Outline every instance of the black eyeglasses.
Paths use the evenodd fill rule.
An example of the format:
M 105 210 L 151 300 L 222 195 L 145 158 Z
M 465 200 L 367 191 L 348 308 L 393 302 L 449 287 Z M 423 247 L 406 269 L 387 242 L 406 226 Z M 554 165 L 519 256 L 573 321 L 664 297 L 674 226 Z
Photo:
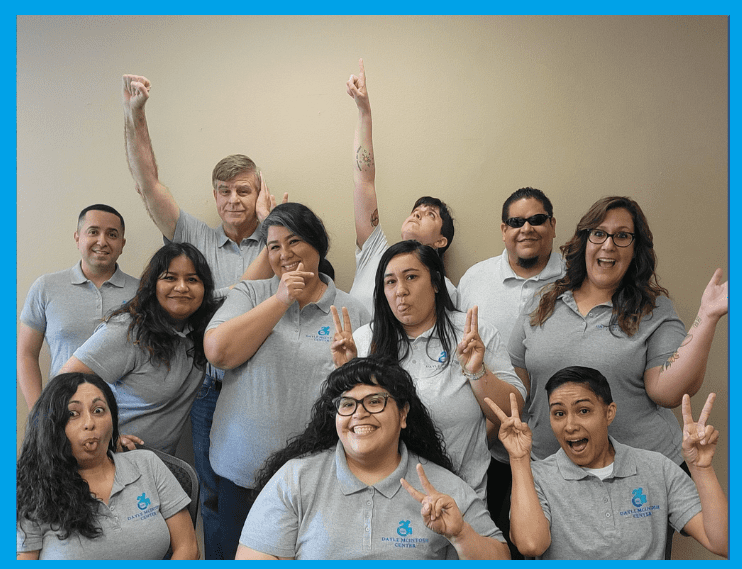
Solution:
M 359 402 L 367 412 L 371 414 L 377 414 L 382 412 L 386 408 L 387 400 L 392 396 L 388 393 L 374 393 L 366 396 L 360 400 L 345 396 L 339 396 L 332 401 L 339 415 L 344 416 L 349 416 L 355 414 Z
M 588 230 L 588 237 L 589 241 L 595 244 L 603 244 L 609 237 L 612 238 L 614 244 L 618 247 L 629 247 L 634 240 L 636 234 L 629 232 L 618 232 L 614 234 L 611 234 L 599 229 Z
M 537 214 L 528 218 L 516 217 L 508 218 L 505 222 L 507 225 L 513 228 L 519 228 L 523 226 L 526 222 L 533 226 L 539 226 L 545 223 L 551 216 L 544 214 Z

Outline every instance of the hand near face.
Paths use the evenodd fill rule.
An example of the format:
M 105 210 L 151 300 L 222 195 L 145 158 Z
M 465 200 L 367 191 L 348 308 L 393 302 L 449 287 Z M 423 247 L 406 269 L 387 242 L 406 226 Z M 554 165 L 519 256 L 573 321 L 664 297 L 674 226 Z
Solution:
M 708 397 L 697 422 L 693 422 L 690 399 L 688 393 L 683 396 L 682 405 L 683 431 L 682 454 L 688 465 L 700 468 L 710 467 L 712 462 L 719 436 L 719 432 L 712 425 L 705 425 L 711 412 L 716 395 L 712 392 Z
M 460 534 L 464 526 L 464 521 L 458 506 L 453 498 L 436 490 L 426 477 L 422 465 L 418 463 L 416 467 L 419 478 L 425 493 L 420 492 L 414 488 L 402 477 L 401 481 L 402 485 L 412 497 L 422 504 L 421 514 L 426 527 L 449 539 Z
M 262 172 L 260 172 L 260 189 L 256 204 L 256 215 L 261 224 L 265 219 L 276 206 L 277 205 L 276 198 L 270 192 L 264 178 Z M 288 193 L 284 193 L 283 199 L 281 203 L 288 203 Z
M 476 373 L 481 369 L 485 353 L 485 348 L 478 331 L 478 307 L 474 306 L 468 310 L 465 324 L 464 333 L 462 340 L 457 347 L 457 357 L 462 366 L 466 368 L 469 373 Z
M 136 450 L 138 444 L 144 446 L 144 441 L 138 437 L 133 435 L 120 435 L 116 444 L 116 452 L 121 452 L 126 449 L 131 450 Z
M 532 442 L 532 432 L 526 423 L 520 420 L 517 402 L 515 394 L 510 393 L 511 409 L 511 415 L 509 418 L 490 398 L 485 398 L 485 401 L 497 416 L 501 423 L 498 436 L 509 455 L 511 459 L 517 459 L 530 457 Z
M 134 75 L 125 75 L 122 77 L 123 91 L 122 95 L 124 107 L 130 109 L 141 109 L 145 104 L 149 97 L 149 92 L 151 85 L 149 81 L 146 77 Z
M 357 356 L 357 349 L 352 334 L 352 327 L 350 317 L 346 307 L 342 307 L 343 319 L 343 323 L 341 323 L 336 306 L 332 305 L 331 310 L 335 327 L 335 334 L 331 346 L 331 352 L 334 364 L 336 368 L 341 366 Z
M 370 110 L 370 106 L 366 86 L 366 79 L 363 59 L 359 59 L 359 66 L 360 68 L 358 76 L 352 74 L 346 84 L 346 88 L 348 95 L 354 99 L 358 108 L 364 110 Z
M 306 280 L 314 276 L 314 273 L 304 271 L 304 265 L 300 262 L 297 267 L 296 271 L 287 272 L 282 275 L 280 284 L 276 293 L 276 297 L 284 303 L 289 306 L 300 297 L 305 287 Z
M 721 269 L 717 269 L 705 289 L 701 301 L 701 312 L 712 318 L 718 319 L 727 314 L 729 305 L 728 296 L 728 281 L 722 283 L 722 273 Z

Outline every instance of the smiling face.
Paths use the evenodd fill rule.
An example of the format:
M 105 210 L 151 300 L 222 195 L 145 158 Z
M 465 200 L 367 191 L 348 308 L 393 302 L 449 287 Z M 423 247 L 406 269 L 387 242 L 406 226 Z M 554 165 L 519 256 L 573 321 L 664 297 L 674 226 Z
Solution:
M 428 245 L 436 249 L 443 247 L 447 244 L 448 240 L 441 234 L 442 226 L 442 222 L 439 209 L 435 206 L 421 204 L 413 210 L 409 217 L 404 221 L 401 230 L 401 236 L 402 240 L 408 240 L 413 239 L 418 241 L 424 245 Z
M 178 329 L 183 329 L 188 318 L 197 311 L 203 302 L 204 294 L 204 285 L 197 273 L 193 262 L 183 254 L 171 260 L 167 271 L 163 273 L 158 277 L 156 290 L 157 300 Z
M 389 262 L 384 272 L 384 293 L 392 313 L 400 322 L 409 336 L 416 337 L 434 326 L 436 322 L 436 290 L 433 286 L 429 270 L 418 258 L 414 253 L 405 253 L 393 257 Z
M 318 276 L 320 255 L 316 249 L 284 226 L 275 225 L 268 228 L 266 246 L 270 265 L 275 275 L 280 278 L 284 273 L 298 270 L 298 263 L 303 263 L 304 271 L 311 272 Z
M 587 275 L 584 284 L 597 290 L 602 290 L 610 296 L 617 290 L 633 259 L 634 254 L 635 242 L 627 247 L 617 247 L 612 238 L 608 237 L 602 244 L 597 244 L 587 241 L 585 257 Z M 634 223 L 631 213 L 623 208 L 610 209 L 601 223 L 593 229 L 599 229 L 610 234 L 624 231 L 634 233 Z
M 227 233 L 235 231 L 244 231 L 257 226 L 256 207 L 260 186 L 256 172 L 244 172 L 229 181 L 216 180 L 214 194 L 217 210 Z
M 126 241 L 120 218 L 113 213 L 97 210 L 89 210 L 74 235 L 76 245 L 81 254 L 83 272 L 87 275 L 94 274 L 111 273 L 115 270 L 116 262 L 122 251 Z
M 538 274 L 547 264 L 551 253 L 555 233 L 556 219 L 552 217 L 546 220 L 543 224 L 534 226 L 527 222 L 520 228 L 513 228 L 501 222 L 502 237 L 506 248 L 510 265 L 517 274 L 529 272 L 520 276 L 533 276 L 529 273 Z M 525 198 L 513 202 L 508 209 L 508 218 L 522 218 L 526 219 L 539 214 L 548 215 L 540 200 L 533 198 Z
M 552 429 L 563 450 L 572 461 L 579 466 L 594 469 L 604 467 L 612 463 L 615 453 L 608 439 L 608 427 L 615 417 L 616 407 L 615 402 L 607 405 L 585 384 L 570 382 L 564 384 L 553 391 L 549 397 L 550 421 Z
M 363 465 L 383 463 L 387 461 L 392 462 L 398 455 L 398 446 L 401 429 L 406 427 L 407 404 L 400 410 L 395 400 L 389 397 L 386 406 L 382 412 L 373 414 L 369 413 L 362 405 L 358 404 L 354 413 L 349 416 L 336 415 L 336 429 L 340 440 L 344 448 L 347 460 L 352 469 L 354 464 Z M 388 393 L 385 389 L 377 385 L 359 384 L 341 395 L 361 400 L 369 394 Z
M 69 418 L 65 428 L 65 433 L 70 443 L 73 455 L 81 467 L 92 466 L 97 462 L 105 459 L 112 436 L 113 428 L 112 417 L 104 394 L 94 385 L 82 382 L 68 404 Z

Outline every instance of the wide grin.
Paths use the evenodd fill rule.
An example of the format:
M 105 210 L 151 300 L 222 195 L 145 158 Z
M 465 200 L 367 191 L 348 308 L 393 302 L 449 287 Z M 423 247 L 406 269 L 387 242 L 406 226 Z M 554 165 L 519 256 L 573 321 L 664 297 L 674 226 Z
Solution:
M 600 267 L 611 267 L 615 266 L 617 260 L 613 259 L 599 258 L 598 257 L 597 262 Z
M 349 430 L 356 435 L 363 435 L 368 434 L 376 430 L 377 427 L 370 425 L 356 425 Z

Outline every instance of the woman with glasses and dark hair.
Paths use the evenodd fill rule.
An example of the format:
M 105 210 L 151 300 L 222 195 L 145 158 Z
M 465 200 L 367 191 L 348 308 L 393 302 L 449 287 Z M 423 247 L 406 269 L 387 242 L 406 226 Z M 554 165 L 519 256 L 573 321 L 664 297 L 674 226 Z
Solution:
M 271 455 L 257 476 L 256 489 L 261 491 L 243 527 L 236 559 L 456 559 L 509 559 L 508 549 L 500 532 L 490 518 L 483 502 L 468 485 L 454 474 L 442 440 L 408 373 L 394 362 L 358 357 L 329 374 L 312 409 L 311 418 L 304 432 L 291 440 L 285 448 Z
M 170 471 L 154 453 L 143 449 L 116 454 L 115 445 L 119 431 L 117 403 L 109 385 L 97 376 L 79 373 L 65 373 L 51 379 L 32 409 L 17 466 L 17 559 L 138 559 L 161 560 L 172 546 L 172 559 L 199 559 L 199 552 L 192 521 L 187 509 L 190 499 Z
M 174 454 L 186 424 L 190 409 L 202 383 L 206 361 L 203 348 L 204 331 L 219 303 L 213 298 L 214 284 L 210 268 L 201 252 L 189 243 L 169 243 L 155 253 L 144 270 L 135 297 L 110 315 L 62 368 L 62 372 L 94 373 L 112 385 L 121 415 L 122 444 L 135 449 L 133 441 L 141 444 L 143 439 L 149 447 Z
M 234 559 L 241 529 L 254 498 L 255 473 L 271 453 L 285 446 L 287 440 L 301 431 L 308 421 L 311 407 L 319 392 L 319 386 L 333 368 L 330 350 L 332 319 L 330 305 L 345 306 L 353 325 L 359 326 L 368 321 L 369 315 L 359 301 L 336 289 L 331 277 L 332 269 L 326 258 L 329 242 L 323 223 L 308 207 L 297 203 L 284 203 L 274 208 L 261 225 L 269 262 L 274 274 L 273 279 L 244 281 L 236 285 L 210 323 L 205 338 L 206 355 L 213 365 L 226 370 L 214 416 L 211 433 L 210 462 L 217 476 L 220 534 L 218 541 L 224 559 Z
M 485 397 L 508 404 L 510 392 L 515 394 L 521 406 L 526 395 L 525 388 L 514 372 L 506 350 L 496 329 L 478 320 L 478 312 L 476 306 L 464 313 L 455 310 L 445 286 L 442 262 L 435 250 L 414 240 L 407 240 L 393 245 L 383 254 L 377 270 L 374 297 L 374 315 L 371 324 L 354 331 L 337 317 L 333 355 L 336 365 L 341 365 L 356 355 L 386 357 L 400 364 L 412 377 L 419 395 L 443 435 L 447 450 L 459 475 L 474 488 L 482 499 L 486 498 L 487 472 L 490 461 L 486 432 L 486 418 L 499 425 L 499 420 L 484 401 Z
M 566 264 L 566 275 L 545 289 L 536 307 L 526 307 L 512 332 L 509 350 L 515 370 L 529 389 L 528 424 L 533 433 L 533 455 L 541 460 L 560 449 L 550 427 L 548 401 L 544 384 L 558 370 L 575 364 L 600 370 L 609 381 L 614 398 L 622 412 L 610 426 L 609 433 L 622 443 L 662 453 L 679 465 L 683 462 L 681 452 L 682 432 L 671 409 L 680 405 L 684 393 L 695 394 L 702 384 L 709 350 L 717 322 L 728 310 L 728 283 L 721 283 L 721 271 L 717 269 L 703 294 L 697 318 L 687 335 L 664 289 L 658 283 L 655 271 L 656 261 L 652 234 L 645 216 L 638 204 L 628 197 L 606 197 L 597 201 L 581 219 L 572 238 L 561 248 Z

